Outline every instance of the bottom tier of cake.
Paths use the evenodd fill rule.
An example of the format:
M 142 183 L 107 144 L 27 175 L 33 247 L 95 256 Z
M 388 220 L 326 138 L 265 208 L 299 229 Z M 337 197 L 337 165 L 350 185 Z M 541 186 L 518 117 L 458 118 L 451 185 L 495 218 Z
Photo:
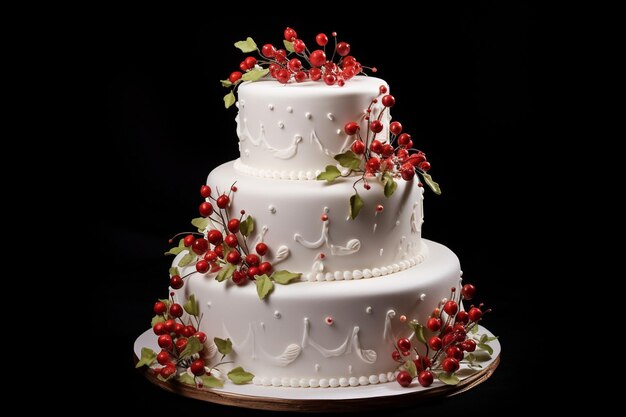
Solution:
M 361 385 L 384 382 L 392 378 L 399 364 L 392 359 L 395 339 L 411 334 L 407 323 L 402 323 L 401 316 L 424 323 L 440 300 L 449 297 L 451 287 L 459 287 L 461 271 L 458 259 L 454 253 L 441 244 L 425 240 L 430 253 L 424 262 L 412 268 L 385 276 L 360 280 L 319 282 L 296 282 L 285 286 L 278 285 L 266 300 L 259 300 L 255 284 L 237 287 L 230 282 L 217 282 L 212 274 L 189 276 L 187 284 L 174 296 L 179 302 L 193 293 L 199 302 L 202 318 L 200 329 L 211 338 L 216 337 L 232 340 L 233 353 L 227 358 L 255 375 L 253 383 L 265 385 L 300 387 L 333 387 Z M 183 274 L 193 271 L 183 269 Z

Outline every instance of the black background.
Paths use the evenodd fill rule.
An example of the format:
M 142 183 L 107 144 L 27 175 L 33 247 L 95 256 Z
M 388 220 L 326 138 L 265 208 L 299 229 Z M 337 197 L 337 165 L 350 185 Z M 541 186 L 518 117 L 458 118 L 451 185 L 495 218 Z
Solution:
M 258 43 L 282 43 L 282 29 L 291 25 L 310 46 L 316 33 L 334 31 L 352 45 L 352 53 L 362 64 L 379 68 L 376 75 L 388 81 L 397 102 L 391 113 L 412 135 L 417 146 L 426 152 L 433 166 L 431 173 L 444 189 L 442 197 L 426 192 L 426 218 L 422 235 L 449 246 L 461 259 L 465 280 L 477 284 L 480 299 L 495 309 L 484 325 L 502 338 L 502 363 L 492 378 L 477 388 L 457 397 L 419 406 L 419 412 L 430 414 L 458 411 L 496 413 L 527 405 L 538 395 L 528 357 L 524 353 L 528 339 L 529 313 L 536 299 L 527 286 L 535 279 L 529 259 L 534 234 L 528 199 L 530 191 L 523 168 L 529 156 L 527 141 L 533 135 L 534 105 L 529 76 L 533 50 L 528 41 L 534 26 L 534 13 L 522 3 L 403 13 L 401 9 L 366 14 L 367 18 L 351 17 L 347 11 L 330 13 L 325 17 L 228 15 L 181 21 L 156 21 L 149 18 L 113 19 L 103 26 L 91 47 L 97 56 L 89 91 L 102 107 L 96 127 L 101 132 L 98 199 L 108 204 L 107 212 L 102 216 L 98 241 L 105 258 L 94 284 L 101 299 L 113 300 L 114 307 L 103 315 L 91 335 L 99 346 L 109 346 L 101 387 L 92 389 L 105 408 L 123 402 L 141 412 L 179 410 L 243 415 L 249 412 L 178 397 L 155 388 L 132 368 L 132 343 L 149 325 L 153 301 L 165 295 L 170 258 L 163 257 L 169 235 L 188 229 L 188 220 L 197 216 L 198 190 L 211 169 L 238 156 L 234 120 L 236 109 L 224 110 L 222 98 L 227 91 L 218 82 L 238 67 L 243 55 L 232 44 L 251 35 Z M 408 409 L 390 410 L 384 415 L 414 415 L 417 411 L 408 404 Z

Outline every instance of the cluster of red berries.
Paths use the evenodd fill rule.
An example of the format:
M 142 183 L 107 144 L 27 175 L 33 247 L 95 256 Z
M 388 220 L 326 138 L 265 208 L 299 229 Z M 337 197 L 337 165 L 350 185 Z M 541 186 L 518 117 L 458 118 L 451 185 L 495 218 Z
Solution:
M 326 49 L 329 39 L 325 33 L 319 33 L 315 38 L 315 42 L 319 48 L 311 52 L 303 40 L 298 38 L 295 30 L 288 27 L 284 30 L 284 41 L 285 49 L 277 48 L 269 43 L 262 46 L 261 50 L 255 49 L 260 55 L 258 59 L 252 56 L 246 57 L 239 65 L 240 71 L 233 71 L 228 78 L 231 84 L 236 84 L 241 80 L 244 73 L 253 69 L 257 66 L 268 69 L 271 76 L 281 83 L 287 83 L 291 80 L 302 82 L 308 80 L 317 81 L 321 79 L 328 85 L 336 85 L 343 86 L 345 82 L 361 72 L 364 67 L 350 54 L 350 45 L 345 41 L 338 42 L 336 32 L 331 32 L 335 44 L 331 59 L 327 58 Z M 340 57 L 335 64 L 334 60 L 335 56 Z M 289 56 L 294 52 L 298 57 Z M 372 68 L 372 72 L 376 72 L 376 68 Z
M 179 369 L 183 371 L 189 369 L 196 377 L 205 374 L 206 370 L 205 360 L 196 356 L 185 354 L 185 348 L 193 337 L 203 346 L 207 338 L 206 334 L 200 331 L 190 323 L 186 324 L 183 320 L 184 308 L 172 300 L 159 300 L 154 304 L 155 322 L 153 326 L 153 331 L 158 337 L 157 341 L 161 351 L 156 355 L 156 360 L 161 367 L 153 368 L 154 372 L 166 380 L 178 373 Z M 194 316 L 199 327 L 200 319 Z
M 367 178 L 372 177 L 379 173 L 391 172 L 394 176 L 399 176 L 408 181 L 414 177 L 416 169 L 425 174 L 430 168 L 430 164 L 427 160 L 424 152 L 413 148 L 413 142 L 410 134 L 403 132 L 403 126 L 399 121 L 393 121 L 389 125 L 390 140 L 386 143 L 376 138 L 384 129 L 382 119 L 384 112 L 396 103 L 395 97 L 387 93 L 387 86 L 381 85 L 379 90 L 380 96 L 372 100 L 366 114 L 367 130 L 363 138 L 361 134 L 359 124 L 355 121 L 348 122 L 344 128 L 346 134 L 357 136 L 350 149 L 357 155 L 363 155 L 365 160 L 364 179 L 364 188 L 369 189 Z M 371 109 L 374 104 L 378 103 L 379 99 L 384 107 L 376 119 L 370 120 Z
M 244 220 L 245 210 L 241 210 L 239 218 L 230 218 L 229 209 L 232 193 L 238 190 L 234 184 L 227 193 L 219 193 L 215 198 L 209 185 L 203 185 L 200 190 L 200 194 L 206 200 L 199 205 L 199 213 L 202 217 L 210 220 L 213 225 L 218 225 L 220 229 L 207 227 L 205 233 L 191 232 L 183 238 L 184 247 L 196 255 L 195 268 L 197 273 L 218 272 L 224 268 L 226 273 L 223 279 L 231 279 L 237 285 L 243 285 L 257 276 L 272 273 L 273 267 L 271 263 L 262 259 L 270 250 L 264 242 L 257 243 L 251 252 L 247 240 L 254 220 L 249 216 Z M 184 279 L 192 273 L 185 276 L 173 275 L 170 279 L 170 286 L 174 289 L 180 289 L 184 284 Z
M 452 287 L 450 300 L 440 303 L 433 311 L 424 328 L 417 330 L 415 337 L 424 345 L 423 354 L 419 353 L 417 347 L 412 347 L 411 341 L 407 338 L 402 338 L 397 341 L 392 356 L 395 361 L 406 364 L 402 357 L 408 357 L 414 364 L 404 365 L 407 369 L 399 372 L 396 379 L 399 384 L 405 387 L 409 386 L 416 376 L 420 385 L 427 387 L 433 383 L 436 373 L 441 371 L 447 374 L 453 374 L 460 369 L 460 363 L 464 358 L 464 352 L 474 352 L 477 347 L 477 341 L 467 335 L 472 330 L 489 310 L 483 311 L 483 303 L 477 307 L 472 305 L 468 311 L 460 309 L 461 300 L 470 300 L 476 295 L 476 289 L 472 284 L 467 284 L 462 287 L 460 298 L 455 299 L 456 289 Z M 423 337 L 423 332 L 426 328 L 431 334 L 430 338 Z M 415 359 L 410 359 L 412 349 L 415 354 Z M 414 375 L 410 372 L 412 368 Z

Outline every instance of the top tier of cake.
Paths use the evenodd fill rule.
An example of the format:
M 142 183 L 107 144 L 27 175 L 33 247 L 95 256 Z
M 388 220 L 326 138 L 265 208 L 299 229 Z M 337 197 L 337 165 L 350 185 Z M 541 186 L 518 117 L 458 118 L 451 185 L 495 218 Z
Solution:
M 240 142 L 241 157 L 235 166 L 237 170 L 252 175 L 275 179 L 313 180 L 328 165 L 335 165 L 334 156 L 348 149 L 355 138 L 344 132 L 344 125 L 352 120 L 360 123 L 362 132 L 366 130 L 367 122 L 364 118 L 369 106 L 372 118 L 377 118 L 383 108 L 379 102 L 370 106 L 373 99 L 379 95 L 380 86 L 389 87 L 385 81 L 374 77 L 356 76 L 343 86 L 328 86 L 321 82 L 309 82 L 281 84 L 271 79 L 243 83 L 238 90 L 237 132 Z M 387 111 L 381 120 L 385 129 L 376 137 L 384 142 L 388 136 L 387 130 L 389 119 Z

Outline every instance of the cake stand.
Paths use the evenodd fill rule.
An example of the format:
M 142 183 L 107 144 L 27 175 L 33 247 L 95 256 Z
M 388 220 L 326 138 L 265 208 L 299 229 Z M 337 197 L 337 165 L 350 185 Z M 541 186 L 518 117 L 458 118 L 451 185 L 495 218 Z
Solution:
M 481 363 L 482 368 L 472 370 L 463 364 L 457 374 L 461 380 L 457 385 L 452 386 L 436 381 L 428 388 L 421 387 L 416 380 L 409 387 L 405 388 L 394 382 L 354 387 L 330 388 L 300 388 L 259 386 L 252 384 L 238 385 L 228 382 L 222 388 L 208 389 L 199 389 L 191 386 L 170 381 L 166 382 L 159 380 L 154 373 L 145 367 L 139 369 L 149 381 L 163 389 L 187 397 L 218 404 L 264 410 L 311 412 L 339 412 L 363 409 L 369 410 L 396 407 L 408 404 L 416 404 L 433 398 L 454 396 L 475 387 L 489 378 L 499 365 L 501 349 L 498 339 L 489 343 L 494 350 L 491 358 Z M 158 352 L 157 338 L 150 328 L 137 338 L 134 345 L 134 358 L 136 364 L 142 347 L 149 347 Z M 488 330 L 481 326 L 478 333 L 493 336 Z

